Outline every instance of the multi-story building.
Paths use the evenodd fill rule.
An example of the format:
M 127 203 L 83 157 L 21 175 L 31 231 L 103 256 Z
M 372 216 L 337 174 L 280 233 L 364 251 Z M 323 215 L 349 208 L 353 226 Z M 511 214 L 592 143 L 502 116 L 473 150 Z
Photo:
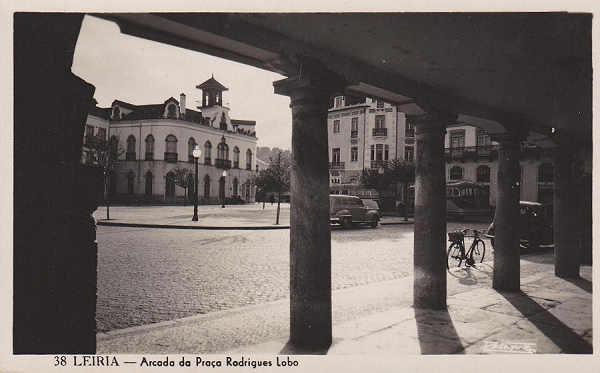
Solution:
M 328 125 L 330 164 L 330 189 L 332 193 L 351 194 L 366 196 L 375 194 L 360 185 L 360 176 L 363 169 L 378 169 L 385 166 L 393 159 L 414 161 L 416 143 L 414 126 L 406 116 L 393 105 L 376 99 L 368 98 L 357 99 L 350 97 L 339 96 L 334 98 L 334 106 L 329 110 Z M 446 173 L 449 197 L 459 190 L 451 185 L 461 185 L 460 181 L 467 181 L 477 184 L 479 190 L 483 190 L 488 205 L 493 207 L 496 203 L 497 177 L 497 154 L 498 146 L 486 132 L 475 127 L 466 125 L 462 126 L 453 125 L 447 129 L 445 139 Z M 521 161 L 521 199 L 548 203 L 552 203 L 553 177 L 553 169 L 551 156 L 548 151 L 532 146 L 523 145 Z M 404 200 L 401 188 L 396 193 L 397 198 Z
M 88 115 L 84 145 L 84 158 L 94 161 L 89 145 L 99 136 L 106 140 L 108 136 L 118 142 L 119 160 L 109 180 L 108 192 L 112 200 L 143 201 L 163 201 L 172 202 L 185 199 L 192 200 L 195 157 L 191 154 L 198 144 L 203 153 L 199 159 L 198 186 L 200 203 L 217 203 L 226 198 L 235 198 L 250 202 L 254 201 L 254 189 L 249 181 L 256 168 L 256 142 L 255 121 L 231 119 L 229 115 L 230 109 L 223 105 L 222 92 L 229 90 L 215 79 L 211 78 L 195 88 L 202 90 L 202 104 L 195 110 L 186 107 L 186 96 L 182 92 L 179 101 L 172 97 L 160 104 L 136 105 L 117 100 L 113 102 L 110 108 L 93 108 Z M 176 174 L 179 168 L 189 170 L 187 189 L 176 187 Z

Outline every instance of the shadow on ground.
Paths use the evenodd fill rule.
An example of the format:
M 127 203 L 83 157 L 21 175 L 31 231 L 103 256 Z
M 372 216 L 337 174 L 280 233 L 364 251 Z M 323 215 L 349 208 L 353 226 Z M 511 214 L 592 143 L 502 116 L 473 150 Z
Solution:
M 421 353 L 422 355 L 451 354 L 460 354 L 464 353 L 464 348 L 458 335 L 451 318 L 447 310 L 431 310 L 414 308 L 418 337 Z

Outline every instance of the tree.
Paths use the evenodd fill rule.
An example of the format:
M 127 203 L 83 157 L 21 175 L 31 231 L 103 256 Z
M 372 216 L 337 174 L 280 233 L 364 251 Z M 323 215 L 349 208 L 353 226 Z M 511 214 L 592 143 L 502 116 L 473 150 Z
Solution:
M 253 178 L 253 182 L 257 187 L 257 193 L 265 194 L 269 192 L 278 194 L 278 200 L 276 222 L 275 224 L 279 224 L 280 210 L 281 193 L 288 191 L 290 186 L 290 176 L 291 160 L 286 154 L 279 152 L 276 158 L 271 157 L 268 168 L 260 171 L 258 175 Z
M 394 194 L 397 201 L 397 188 L 398 184 L 402 184 L 405 198 L 404 205 L 404 216 L 407 221 L 407 208 L 408 201 L 406 197 L 409 183 L 413 183 L 415 178 L 415 167 L 412 162 L 404 161 L 398 159 L 394 159 L 379 169 L 366 169 L 361 172 L 360 184 L 366 187 L 376 189 L 380 196 L 381 196 L 385 190 L 389 189 L 390 185 L 394 187 Z
M 182 187 L 185 191 L 185 195 L 187 199 L 188 193 L 188 187 L 194 188 L 194 180 L 189 176 L 193 174 L 189 169 L 177 167 L 171 170 L 174 175 L 174 181 L 175 185 Z
M 86 164 L 93 166 L 101 167 L 103 169 L 104 183 L 105 201 L 107 209 L 107 215 L 106 220 L 110 219 L 110 204 L 109 181 L 119 163 L 119 157 L 126 151 L 119 146 L 119 140 L 117 136 L 112 136 L 107 140 L 101 137 L 88 137 L 85 146 L 89 149 L 86 153 Z

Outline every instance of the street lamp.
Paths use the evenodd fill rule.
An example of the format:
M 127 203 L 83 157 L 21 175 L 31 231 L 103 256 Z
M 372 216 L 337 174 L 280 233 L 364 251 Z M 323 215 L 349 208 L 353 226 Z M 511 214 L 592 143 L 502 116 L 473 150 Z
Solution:
M 226 190 L 226 182 L 227 172 L 225 169 L 222 174 L 223 180 L 223 195 L 222 204 L 222 208 L 225 208 L 225 204 Z
M 194 193 L 194 212 L 193 216 L 192 221 L 198 221 L 198 161 L 201 156 L 202 152 L 199 145 L 197 144 L 196 144 L 193 150 L 192 154 L 194 158 L 195 162 L 195 170 Z

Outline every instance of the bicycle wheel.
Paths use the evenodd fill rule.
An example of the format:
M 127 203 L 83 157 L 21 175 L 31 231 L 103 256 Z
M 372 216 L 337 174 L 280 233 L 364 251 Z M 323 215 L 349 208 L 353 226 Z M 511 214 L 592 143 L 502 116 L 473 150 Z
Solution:
M 456 268 L 460 267 L 462 260 L 461 249 L 460 245 L 456 243 L 452 243 L 448 249 L 447 258 L 447 269 Z
M 476 239 L 472 251 L 472 257 L 475 263 L 482 263 L 485 255 L 485 243 L 480 239 Z

